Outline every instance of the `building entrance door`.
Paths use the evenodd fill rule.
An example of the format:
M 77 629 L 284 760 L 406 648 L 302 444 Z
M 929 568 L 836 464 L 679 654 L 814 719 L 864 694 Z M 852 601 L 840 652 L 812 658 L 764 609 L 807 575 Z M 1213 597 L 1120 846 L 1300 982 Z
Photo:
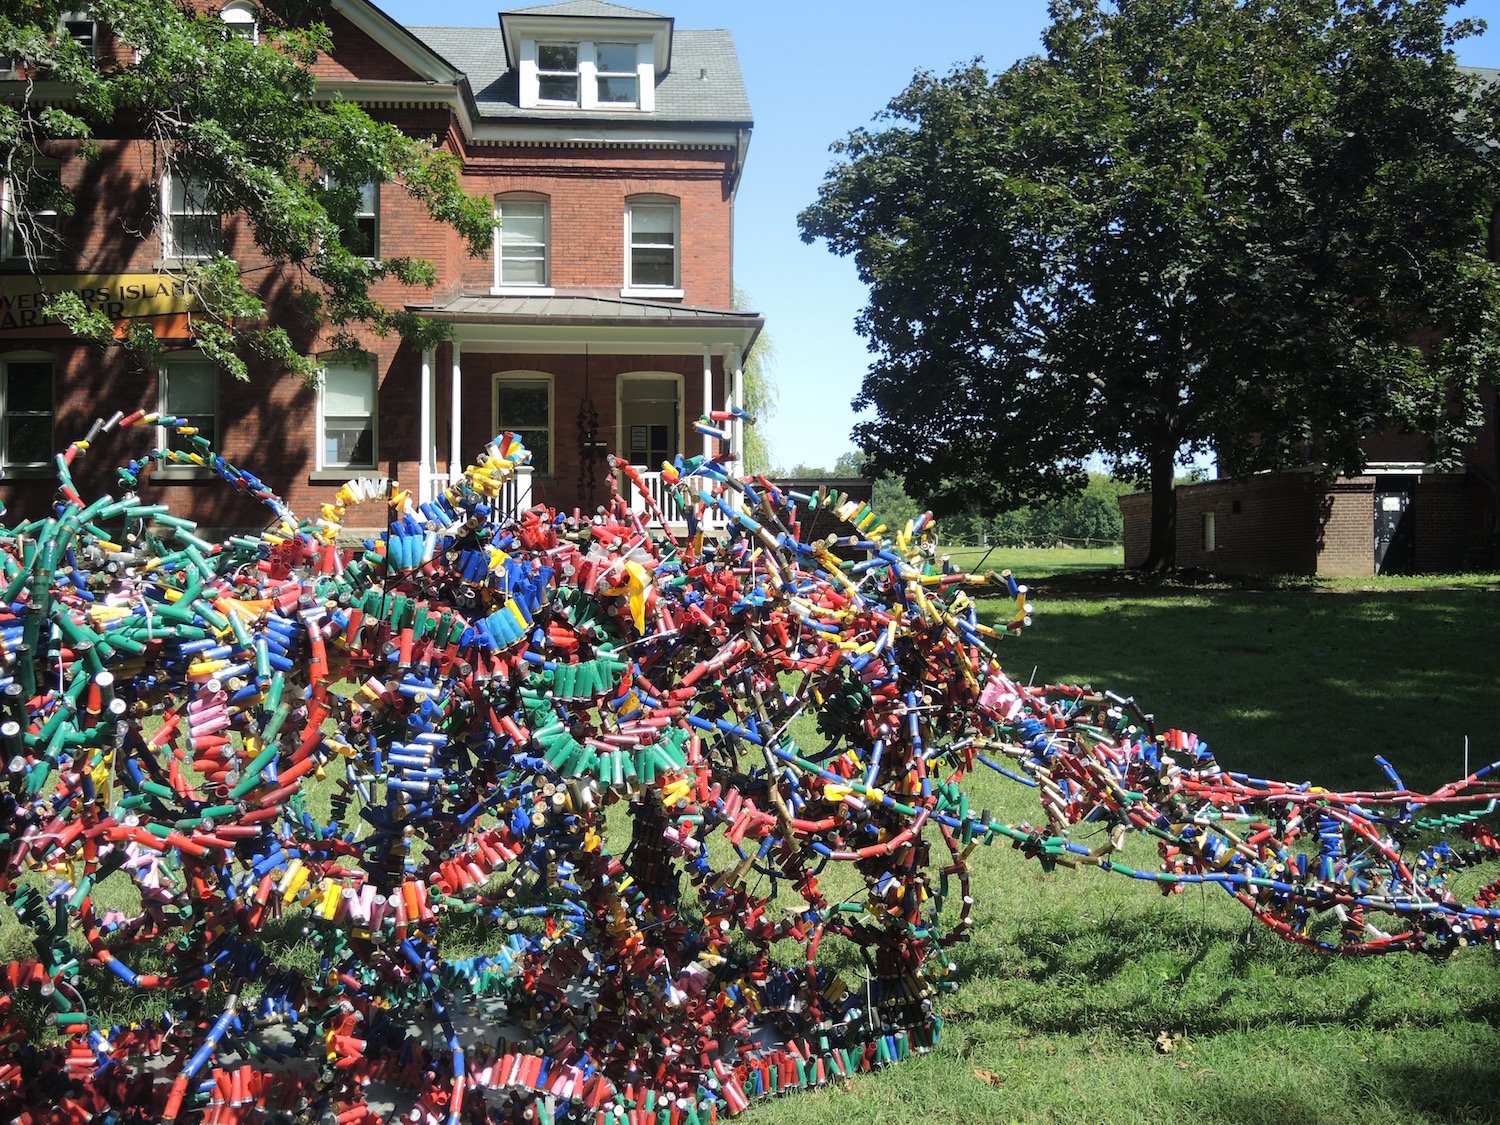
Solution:
M 619 395 L 619 422 L 616 455 L 647 472 L 659 472 L 664 461 L 670 462 L 680 450 L 679 418 L 680 410 L 679 380 L 669 376 L 629 378 L 621 381 Z
M 1381 481 L 1374 494 L 1375 510 L 1374 561 L 1376 574 L 1394 574 L 1411 573 L 1415 567 L 1415 514 L 1412 506 L 1413 490 L 1410 485 Z

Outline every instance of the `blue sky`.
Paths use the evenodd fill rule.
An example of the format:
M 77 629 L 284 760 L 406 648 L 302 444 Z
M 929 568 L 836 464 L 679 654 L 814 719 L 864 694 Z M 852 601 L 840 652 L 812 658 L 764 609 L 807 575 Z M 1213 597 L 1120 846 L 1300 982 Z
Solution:
M 764 0 L 744 4 L 712 0 L 638 0 L 632 5 L 674 16 L 679 27 L 732 29 L 756 121 L 737 206 L 736 280 L 766 317 L 777 354 L 774 372 L 781 396 L 778 411 L 763 423 L 779 464 L 831 465 L 840 452 L 854 448 L 848 434 L 855 418 L 851 405 L 866 367 L 868 351 L 852 325 L 866 295 L 850 261 L 833 257 L 822 244 L 804 245 L 797 236 L 796 215 L 813 200 L 831 159 L 828 144 L 869 121 L 922 69 L 942 73 L 978 55 L 995 70 L 1039 49 L 1039 35 L 1046 22 L 1046 0 L 929 0 L 919 3 L 884 0 Z M 375 0 L 392 16 L 405 23 L 493 27 L 501 4 L 476 0 Z M 1500 67 L 1500 0 L 1472 0 L 1462 14 L 1488 20 L 1492 30 L 1459 46 L 1460 61 L 1472 65 Z

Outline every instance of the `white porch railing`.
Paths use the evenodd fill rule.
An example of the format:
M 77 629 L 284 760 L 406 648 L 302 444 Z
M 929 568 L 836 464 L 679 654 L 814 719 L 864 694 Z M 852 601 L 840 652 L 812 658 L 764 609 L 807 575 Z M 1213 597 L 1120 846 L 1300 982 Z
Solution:
M 528 466 L 520 466 L 502 485 L 499 495 L 491 504 L 491 522 L 497 522 L 514 517 L 533 506 L 532 478 L 533 470 Z M 453 482 L 449 473 L 427 472 L 424 502 L 429 502 L 443 492 Z
M 687 523 L 687 514 L 677 498 L 677 491 L 664 480 L 662 472 L 638 471 L 647 491 L 644 495 L 630 480 L 626 481 L 631 513 L 645 517 L 651 509 L 645 498 L 647 493 L 670 527 L 685 527 Z M 727 521 L 724 515 L 717 507 L 707 506 L 702 515 L 701 524 L 707 530 L 719 530 L 726 526 Z

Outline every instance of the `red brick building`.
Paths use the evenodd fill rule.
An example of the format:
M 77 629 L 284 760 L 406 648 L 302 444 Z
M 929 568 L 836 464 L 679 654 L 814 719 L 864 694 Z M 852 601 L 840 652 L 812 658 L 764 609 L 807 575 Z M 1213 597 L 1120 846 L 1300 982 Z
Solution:
M 1363 475 L 1327 480 L 1314 468 L 1209 481 L 1177 487 L 1177 565 L 1228 574 L 1288 574 L 1362 576 L 1383 573 L 1435 573 L 1498 568 L 1497 537 L 1500 533 L 1500 451 L 1500 395 L 1492 387 L 1484 392 L 1485 422 L 1476 441 L 1464 450 L 1462 470 L 1442 473 L 1433 465 L 1431 441 L 1420 435 L 1378 434 L 1364 440 L 1367 466 Z M 1150 496 L 1137 492 L 1122 497 L 1125 565 L 1139 565 L 1149 552 Z
M 332 0 L 327 16 L 335 47 L 315 68 L 321 95 L 352 100 L 413 136 L 430 137 L 460 158 L 466 190 L 491 199 L 501 223 L 489 255 L 476 258 L 395 184 L 368 185 L 359 225 L 376 255 L 429 258 L 440 277 L 433 291 L 381 281 L 376 296 L 452 326 L 450 342 L 426 350 L 371 336 L 360 360 L 330 360 L 317 390 L 268 370 L 237 383 L 200 359 L 188 338 L 176 339 L 160 370 L 140 372 L 124 354 L 76 342 L 38 311 L 38 291 L 74 288 L 119 319 L 152 315 L 171 323 L 174 306 L 165 268 L 222 249 L 259 277 L 276 321 L 276 279 L 235 220 L 196 209 L 190 186 L 151 182 L 139 139 L 108 138 L 88 168 L 64 146 L 53 153 L 79 204 L 43 279 L 34 278 L 6 229 L 0 232 L 0 497 L 13 512 L 36 512 L 51 500 L 50 453 L 86 432 L 94 418 L 140 406 L 192 417 L 229 459 L 258 473 L 301 514 L 311 515 L 351 476 L 393 476 L 430 497 L 500 429 L 518 430 L 535 453 L 534 469 L 511 502 L 537 499 L 564 507 L 602 502 L 609 492 L 603 449 L 625 456 L 657 480 L 662 460 L 705 449 L 690 427 L 702 410 L 742 398 L 741 362 L 763 324 L 757 315 L 733 310 L 733 208 L 753 122 L 729 31 L 679 29 L 670 17 L 592 0 L 511 9 L 491 28 L 404 27 L 364 0 Z M 261 513 L 197 471 L 158 472 L 145 491 L 212 527 L 258 523 Z M 112 487 L 109 468 L 143 451 L 111 436 L 90 453 L 79 483 L 98 492 Z M 257 7 L 234 0 L 209 8 L 239 34 L 256 35 Z M 106 28 L 79 19 L 68 26 L 107 64 L 119 51 Z M 316 328 L 297 341 L 314 356 L 327 352 L 332 334 Z

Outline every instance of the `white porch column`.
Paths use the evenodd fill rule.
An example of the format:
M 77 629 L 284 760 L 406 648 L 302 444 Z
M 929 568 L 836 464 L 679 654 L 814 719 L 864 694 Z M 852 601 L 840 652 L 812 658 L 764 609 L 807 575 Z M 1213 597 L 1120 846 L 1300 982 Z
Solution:
M 420 421 L 419 432 L 420 450 L 418 468 L 418 495 L 424 503 L 433 499 L 432 477 L 433 421 L 432 399 L 435 352 L 432 347 L 423 348 L 420 372 Z
M 712 353 L 710 345 L 705 345 L 703 349 L 702 410 L 705 415 L 713 408 L 711 396 L 712 390 Z M 712 457 L 712 438 L 704 433 L 702 440 L 702 455 L 706 458 Z
M 729 349 L 726 364 L 731 373 L 730 401 L 733 407 L 744 409 L 743 358 L 740 350 L 736 345 Z M 741 464 L 741 472 L 745 472 L 744 419 L 736 417 L 731 421 L 730 426 L 733 448 Z
M 450 436 L 449 471 L 450 485 L 456 481 L 464 466 L 463 461 L 461 433 L 462 409 L 461 344 L 455 339 L 452 343 L 452 358 L 450 400 Z

